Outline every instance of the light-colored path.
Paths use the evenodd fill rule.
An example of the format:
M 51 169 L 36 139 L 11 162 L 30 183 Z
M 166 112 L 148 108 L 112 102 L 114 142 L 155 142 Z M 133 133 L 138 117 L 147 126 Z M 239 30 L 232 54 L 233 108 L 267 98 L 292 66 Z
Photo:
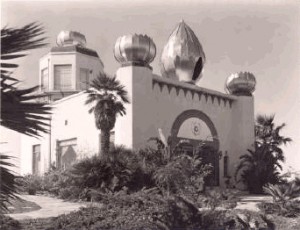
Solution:
M 79 210 L 80 206 L 81 208 L 87 205 L 83 203 L 78 203 L 70 202 L 55 198 L 40 195 L 36 196 L 30 195 L 20 195 L 22 199 L 34 202 L 39 205 L 41 209 L 35 211 L 23 213 L 13 214 L 7 214 L 11 217 L 18 220 L 54 217 L 58 216 L 62 214 L 67 214 L 73 211 Z M 245 209 L 253 211 L 259 211 L 257 204 L 263 201 L 270 201 L 273 199 L 269 196 L 254 196 L 249 195 L 245 196 L 241 196 L 241 201 L 239 201 L 235 209 Z
M 41 209 L 35 211 L 23 213 L 11 214 L 7 215 L 17 220 L 31 219 L 38 218 L 43 218 L 54 217 L 58 216 L 62 214 L 67 214 L 80 208 L 85 206 L 86 205 L 82 203 L 78 203 L 70 202 L 55 198 L 39 195 L 21 195 L 20 197 L 25 200 L 29 201 L 34 202 L 39 205 Z
M 264 201 L 271 202 L 272 202 L 272 198 L 271 196 L 267 196 L 251 195 L 245 195 L 240 197 L 241 198 L 241 202 L 240 200 L 235 208 L 236 209 L 245 209 L 257 212 L 261 210 L 257 207 L 257 203 L 258 204 Z

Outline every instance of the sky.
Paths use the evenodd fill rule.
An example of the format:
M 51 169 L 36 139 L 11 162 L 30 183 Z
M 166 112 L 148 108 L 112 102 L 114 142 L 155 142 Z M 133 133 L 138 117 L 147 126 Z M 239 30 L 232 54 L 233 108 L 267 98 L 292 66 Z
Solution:
M 294 142 L 283 148 L 287 157 L 286 166 L 292 166 L 295 170 L 300 170 L 300 98 L 300 1 L 283 0 L 279 1 L 266 0 L 262 1 L 244 0 L 203 1 L 189 0 L 181 1 L 169 0 L 165 1 L 157 0 L 118 0 L 76 1 L 67 0 L 61 1 L 12 1 L 2 0 L 1 13 L 1 26 L 18 27 L 36 21 L 44 26 L 49 45 L 45 48 L 33 51 L 25 58 L 19 60 L 20 68 L 13 74 L 23 81 L 23 86 L 30 86 L 38 84 L 38 59 L 48 52 L 50 47 L 55 46 L 56 37 L 61 30 L 73 30 L 83 33 L 87 40 L 87 47 L 96 50 L 104 64 L 106 73 L 114 74 L 120 65 L 114 58 L 113 49 L 115 42 L 119 36 L 135 33 L 140 34 L 146 34 L 154 40 L 157 48 L 157 55 L 152 64 L 153 72 L 160 75 L 159 61 L 163 47 L 166 43 L 170 34 L 182 19 L 192 28 L 201 43 L 207 58 L 203 76 L 199 83 L 200 86 L 224 92 L 224 86 L 226 79 L 230 74 L 241 71 L 250 71 L 255 75 L 257 83 L 255 94 L 255 113 L 268 115 L 275 114 L 275 124 L 287 123 L 282 134 L 292 138 Z

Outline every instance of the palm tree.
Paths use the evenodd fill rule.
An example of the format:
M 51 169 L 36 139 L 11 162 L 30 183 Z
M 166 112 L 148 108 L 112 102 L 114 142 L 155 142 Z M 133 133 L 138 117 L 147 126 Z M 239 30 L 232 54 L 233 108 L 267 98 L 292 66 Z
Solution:
M 43 47 L 45 38 L 39 36 L 44 34 L 43 28 L 35 23 L 31 23 L 21 28 L 6 28 L 1 29 L 1 114 L 0 125 L 23 134 L 34 136 L 40 136 L 40 132 L 47 132 L 48 123 L 50 111 L 50 106 L 43 103 L 36 103 L 35 100 L 40 98 L 40 95 L 33 94 L 38 88 L 37 86 L 25 89 L 20 89 L 16 86 L 20 81 L 13 77 L 12 76 L 13 71 L 19 66 L 12 61 L 27 55 L 26 51 L 38 48 Z M 8 162 L 12 157 L 0 154 L 0 204 L 1 208 L 6 209 L 6 204 L 10 202 L 10 199 L 16 199 L 17 188 L 16 177 L 8 168 L 15 166 Z
M 277 127 L 274 123 L 274 115 L 269 116 L 265 116 L 259 115 L 256 120 L 255 133 L 256 137 L 254 150 L 248 150 L 249 154 L 245 154 L 240 157 L 240 161 L 235 173 L 235 177 L 236 181 L 240 171 L 241 180 L 247 185 L 250 192 L 255 193 L 263 193 L 263 186 L 269 183 L 274 184 L 280 182 L 280 170 L 282 170 L 281 162 L 285 160 L 283 151 L 281 148 L 282 145 L 291 142 L 291 138 L 284 137 L 280 135 L 280 131 L 285 127 L 285 123 Z
M 87 91 L 88 97 L 85 104 L 92 104 L 92 106 L 89 110 L 89 113 L 94 113 L 96 126 L 101 132 L 101 144 L 100 155 L 102 159 L 107 159 L 107 155 L 109 151 L 110 143 L 110 131 L 115 127 L 116 118 L 118 114 L 122 116 L 126 113 L 124 103 L 129 103 L 127 92 L 124 88 L 116 78 L 117 77 L 110 77 L 104 73 L 100 73 L 97 78 L 94 79 L 91 84 L 91 88 Z
M 5 28 L 1 30 L 1 108 L 1 117 L 0 124 L 5 127 L 23 134 L 26 134 L 32 136 L 40 136 L 39 132 L 47 132 L 48 130 L 49 122 L 50 106 L 43 103 L 37 103 L 36 100 L 42 96 L 33 93 L 40 87 L 37 86 L 25 89 L 19 89 L 16 85 L 20 82 L 16 78 L 11 76 L 14 69 L 18 68 L 18 64 L 12 63 L 14 59 L 26 56 L 28 54 L 23 51 L 27 51 L 45 46 L 44 37 L 40 38 L 40 35 L 44 34 L 43 28 L 35 23 L 32 23 L 18 29 L 14 28 Z
M 291 138 L 281 136 L 280 133 L 282 129 L 287 125 L 284 123 L 278 126 L 275 126 L 274 121 L 275 115 L 267 116 L 258 115 L 256 121 L 255 131 L 256 139 L 257 146 L 263 148 L 267 151 L 271 153 L 274 157 L 275 158 L 282 162 L 285 160 L 283 152 L 281 148 L 282 145 L 286 145 L 288 143 L 292 141 Z

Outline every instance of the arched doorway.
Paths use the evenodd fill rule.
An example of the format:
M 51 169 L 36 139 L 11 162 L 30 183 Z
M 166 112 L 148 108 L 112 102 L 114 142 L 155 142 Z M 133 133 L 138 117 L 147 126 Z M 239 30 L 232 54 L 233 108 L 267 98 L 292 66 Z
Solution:
M 187 110 L 180 114 L 175 120 L 172 127 L 171 132 L 171 149 L 173 150 L 180 145 L 180 149 L 189 155 L 193 155 L 198 154 L 201 156 L 203 163 L 207 164 L 211 164 L 213 167 L 212 172 L 205 180 L 206 185 L 211 186 L 219 186 L 219 142 L 217 132 L 215 127 L 213 123 L 209 117 L 201 111 L 195 110 Z

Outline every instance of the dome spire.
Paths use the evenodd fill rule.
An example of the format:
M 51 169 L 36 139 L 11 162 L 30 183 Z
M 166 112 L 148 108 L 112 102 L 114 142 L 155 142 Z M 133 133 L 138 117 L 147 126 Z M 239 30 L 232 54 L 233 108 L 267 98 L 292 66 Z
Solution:
M 131 65 L 140 66 L 145 66 L 150 67 L 149 64 L 154 60 L 156 53 L 156 48 L 155 44 L 151 38 L 146 35 L 139 34 L 135 34 L 133 35 L 127 35 L 119 37 L 115 43 L 114 52 L 115 59 L 123 66 Z
M 201 45 L 198 39 L 192 29 L 182 19 L 170 36 L 168 42 L 165 46 L 162 53 L 161 60 L 161 71 L 163 76 L 172 79 L 190 83 L 194 83 L 193 84 L 201 78 L 200 74 L 202 72 L 205 61 L 205 54 Z
M 85 47 L 86 43 L 86 39 L 84 35 L 80 33 L 75 31 L 63 30 L 58 34 L 56 42 L 59 47 L 68 46 L 73 46 L 73 45 Z
M 241 72 L 233 74 L 232 74 L 227 78 L 226 85 L 226 90 L 231 94 L 239 96 L 251 96 L 254 91 L 255 91 L 256 81 L 255 77 L 252 73 L 248 72 Z

